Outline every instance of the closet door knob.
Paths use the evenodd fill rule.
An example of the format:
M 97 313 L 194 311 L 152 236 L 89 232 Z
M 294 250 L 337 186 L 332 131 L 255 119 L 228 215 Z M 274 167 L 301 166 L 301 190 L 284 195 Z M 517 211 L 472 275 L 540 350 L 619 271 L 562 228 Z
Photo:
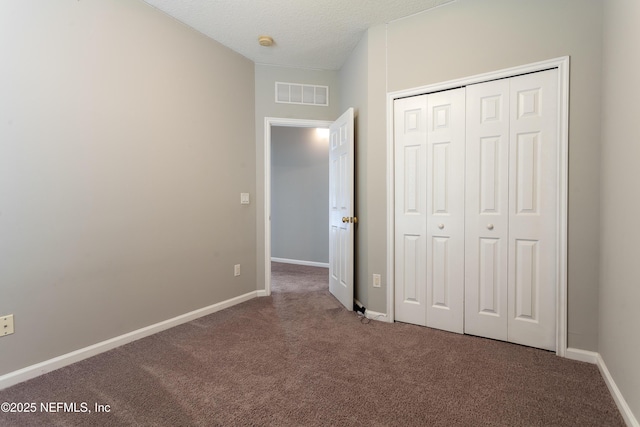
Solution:
M 492 230 L 494 229 L 494 225 L 492 224 L 488 224 L 487 227 L 487 229 Z
M 438 225 L 438 228 L 442 230 L 444 227 L 444 223 L 443 225 L 442 223 Z

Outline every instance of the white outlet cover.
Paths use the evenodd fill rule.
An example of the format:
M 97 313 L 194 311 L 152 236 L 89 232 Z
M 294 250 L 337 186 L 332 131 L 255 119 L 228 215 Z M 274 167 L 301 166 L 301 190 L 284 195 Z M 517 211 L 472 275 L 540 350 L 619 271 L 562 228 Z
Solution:
M 13 315 L 8 315 L 0 317 L 0 336 L 2 336 L 9 335 L 14 333 L 14 324 Z
M 250 202 L 249 193 L 241 193 L 241 204 L 250 204 Z
M 377 288 L 381 287 L 381 278 L 380 274 L 373 274 L 373 287 L 377 287 Z

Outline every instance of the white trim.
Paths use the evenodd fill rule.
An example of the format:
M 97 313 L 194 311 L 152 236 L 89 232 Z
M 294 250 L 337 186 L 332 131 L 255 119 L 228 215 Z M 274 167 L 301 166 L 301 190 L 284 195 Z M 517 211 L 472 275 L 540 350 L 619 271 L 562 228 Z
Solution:
M 369 319 L 379 321 L 388 322 L 388 317 L 386 313 L 381 313 L 373 311 L 366 309 L 363 305 L 358 299 L 354 298 L 354 303 L 360 307 L 364 307 L 365 311 L 364 316 Z
M 394 321 L 394 264 L 395 248 L 394 189 L 393 120 L 393 107 L 395 99 L 441 91 L 497 79 L 554 68 L 558 69 L 559 106 L 558 111 L 558 176 L 560 181 L 558 199 L 558 238 L 559 252 L 557 274 L 558 287 L 557 292 L 556 350 L 558 356 L 565 357 L 567 348 L 567 246 L 568 178 L 568 131 L 569 97 L 569 56 L 534 63 L 500 70 L 415 88 L 387 93 L 387 256 L 387 311 L 390 323 Z
M 6 374 L 0 376 L 0 390 L 28 380 L 99 354 L 162 331 L 250 300 L 260 295 L 258 291 L 253 291 L 200 309 L 198 309 L 181 315 L 95 344 Z
M 264 276 L 265 287 L 264 291 L 267 297 L 271 295 L 271 222 L 270 218 L 271 208 L 271 127 L 276 126 L 293 127 L 312 128 L 316 127 L 323 128 L 329 128 L 333 122 L 317 120 L 264 117 L 264 175 L 263 179 L 264 185 L 264 252 L 265 257 L 264 260 L 265 267 Z
M 386 322 L 388 322 L 388 317 L 386 313 L 381 313 L 373 311 L 367 309 L 363 305 L 358 299 L 354 298 L 354 303 L 360 307 L 362 308 L 364 307 L 365 311 L 364 316 L 369 319 L 374 320 Z
M 566 349 L 565 357 L 569 359 L 594 364 L 596 364 L 627 426 L 634 427 L 640 427 L 640 424 L 628 405 L 621 392 L 610 373 L 601 355 L 597 352 L 583 350 L 570 347 Z
M 612 396 L 627 426 L 632 427 L 640 427 L 638 420 L 634 415 L 616 384 L 600 354 L 597 354 L 597 365 Z
M 569 69 L 570 65 L 569 56 L 556 59 L 558 66 L 558 91 L 559 95 L 558 104 L 558 161 L 557 170 L 559 182 L 559 187 L 557 203 L 558 208 L 557 239 L 558 256 L 556 268 L 558 286 L 557 290 L 556 325 L 557 332 L 556 339 L 556 354 L 561 357 L 565 357 L 568 344 L 568 240 L 568 180 L 569 160 L 568 156 L 569 138 Z
M 271 257 L 271 261 L 274 262 L 290 264 L 308 266 L 316 267 L 329 268 L 329 263 L 300 260 L 287 259 L 283 258 Z
M 573 348 L 567 348 L 566 350 L 565 357 L 568 359 L 584 362 L 592 364 L 596 364 L 597 362 L 598 353 L 596 352 L 579 349 Z
M 388 322 L 388 317 L 386 313 L 381 313 L 373 311 L 366 309 L 365 312 L 365 317 L 366 317 L 372 320 L 380 321 L 384 322 Z

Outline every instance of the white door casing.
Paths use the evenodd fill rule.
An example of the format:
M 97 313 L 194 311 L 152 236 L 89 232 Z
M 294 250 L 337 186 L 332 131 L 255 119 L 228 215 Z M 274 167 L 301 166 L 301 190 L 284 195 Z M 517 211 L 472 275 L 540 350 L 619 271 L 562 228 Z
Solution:
M 293 127 L 302 128 L 321 128 L 328 129 L 333 122 L 307 119 L 277 118 L 269 117 L 265 117 L 264 122 L 264 157 L 263 161 L 264 173 L 263 179 L 264 181 L 263 189 L 264 193 L 263 203 L 264 248 L 264 290 L 258 290 L 258 296 L 267 296 L 271 295 L 271 196 L 271 135 L 273 126 Z
M 427 95 L 427 155 L 426 208 L 427 248 L 426 267 L 427 271 L 426 326 L 459 333 L 463 333 L 464 323 L 464 195 L 465 153 L 465 87 Z
M 354 213 L 354 109 L 350 108 L 330 126 L 329 162 L 330 164 L 329 217 L 329 291 L 349 310 L 353 310 L 354 286 L 353 279 L 355 218 Z
M 509 79 L 495 81 L 467 86 L 466 99 L 467 107 L 465 213 L 465 333 L 507 341 L 508 226 L 509 210 L 509 130 L 510 110 Z

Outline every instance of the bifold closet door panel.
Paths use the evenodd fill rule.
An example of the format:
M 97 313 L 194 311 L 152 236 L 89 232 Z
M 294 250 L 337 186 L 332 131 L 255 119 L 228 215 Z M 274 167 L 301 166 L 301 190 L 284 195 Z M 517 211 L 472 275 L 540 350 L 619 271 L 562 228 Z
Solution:
M 459 333 L 464 332 L 464 186 L 465 164 L 465 89 L 461 88 L 428 95 L 427 100 L 427 216 L 426 220 L 427 232 L 427 299 L 426 326 Z
M 510 79 L 510 96 L 511 108 L 510 131 L 509 239 L 509 308 L 508 341 L 550 350 L 556 350 L 556 304 L 557 272 L 558 146 L 558 79 L 558 71 L 555 69 L 516 77 Z
M 394 105 L 394 143 L 395 171 L 395 256 L 395 320 L 419 325 L 426 326 L 426 281 L 427 235 L 426 231 L 427 221 L 427 189 L 426 185 L 427 163 L 427 95 L 395 100 Z
M 471 85 L 466 87 L 466 175 L 465 198 L 465 333 L 507 341 L 507 309 L 509 197 L 509 136 L 510 102 L 509 79 L 504 79 L 491 82 Z

